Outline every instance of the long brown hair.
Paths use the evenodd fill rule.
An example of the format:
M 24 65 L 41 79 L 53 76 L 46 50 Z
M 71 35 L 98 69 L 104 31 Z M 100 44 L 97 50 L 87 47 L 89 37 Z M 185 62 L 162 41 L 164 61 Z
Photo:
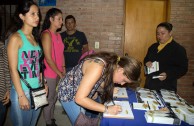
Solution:
M 140 74 L 141 70 L 141 63 L 135 59 L 131 57 L 128 57 L 124 56 L 120 58 L 117 54 L 110 52 L 100 52 L 87 56 L 87 58 L 93 58 L 98 57 L 102 59 L 106 62 L 106 64 L 103 76 L 102 76 L 104 80 L 104 90 L 102 96 L 101 94 L 102 102 L 112 101 L 111 100 L 113 96 L 114 83 L 113 82 L 113 75 L 114 71 L 118 65 L 124 69 L 124 73 L 128 78 L 129 79 L 133 81 L 138 81 L 139 79 Z

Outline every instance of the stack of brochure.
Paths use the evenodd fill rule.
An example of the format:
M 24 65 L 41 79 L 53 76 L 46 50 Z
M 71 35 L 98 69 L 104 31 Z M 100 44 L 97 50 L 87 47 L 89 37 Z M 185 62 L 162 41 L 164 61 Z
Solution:
M 155 111 L 149 111 L 145 112 L 145 115 L 144 115 L 147 122 L 148 123 L 152 123 L 167 124 L 179 125 L 181 124 L 181 120 L 178 118 L 177 117 L 175 114 L 168 111 L 165 111 L 157 110 Z
M 180 100 L 178 96 L 176 95 L 174 91 L 172 91 L 161 89 L 163 90 L 160 90 L 161 95 L 164 101 L 167 102 L 171 103 L 172 102 L 179 102 Z
M 162 107 L 164 107 L 164 106 L 158 95 L 156 91 L 151 90 L 143 88 L 139 88 L 136 92 L 136 96 L 138 100 L 138 103 L 133 103 L 133 107 L 134 109 L 147 110 L 157 110 Z M 148 107 L 145 107 L 146 106 Z
M 162 89 L 161 91 L 160 89 L 160 92 L 162 96 L 162 97 L 166 103 L 166 105 L 172 109 L 174 113 L 178 116 L 179 119 L 184 121 L 191 125 L 194 125 L 194 106 L 190 105 L 182 98 L 174 92 L 172 91 Z
M 182 107 L 172 108 L 172 109 L 177 116 L 182 120 L 186 122 L 191 125 L 194 125 L 194 106 L 190 106 L 192 107 Z
M 147 104 L 146 102 L 144 103 L 135 103 L 134 101 L 133 106 L 134 109 L 143 110 L 159 110 L 160 108 L 160 103 L 155 101 L 147 101 Z
M 165 89 L 161 89 L 161 90 L 156 92 L 156 91 L 143 88 L 137 88 L 136 94 L 138 101 L 138 103 L 133 103 L 133 108 L 136 109 L 142 110 L 146 110 L 145 115 L 146 120 L 148 123 L 152 123 L 167 124 L 180 125 L 181 121 L 181 120 L 191 125 L 194 125 L 194 106 L 187 103 L 186 101 L 173 91 L 170 91 Z M 164 108 L 168 109 L 168 111 L 162 111 L 160 110 Z

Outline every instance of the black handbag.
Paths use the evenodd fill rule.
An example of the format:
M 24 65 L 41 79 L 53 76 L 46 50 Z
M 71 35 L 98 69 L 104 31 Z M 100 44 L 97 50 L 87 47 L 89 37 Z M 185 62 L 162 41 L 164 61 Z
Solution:
M 40 107 L 41 107 L 48 104 L 47 96 L 46 93 L 45 86 L 41 86 L 37 88 L 32 88 L 28 82 L 22 77 L 19 71 L 18 71 L 20 78 L 24 83 L 30 90 L 31 107 L 31 108 L 36 110 L 37 109 Z M 42 83 L 43 83 L 45 82 L 43 82 L 44 78 L 42 78 Z M 41 84 L 43 85 L 45 84 Z

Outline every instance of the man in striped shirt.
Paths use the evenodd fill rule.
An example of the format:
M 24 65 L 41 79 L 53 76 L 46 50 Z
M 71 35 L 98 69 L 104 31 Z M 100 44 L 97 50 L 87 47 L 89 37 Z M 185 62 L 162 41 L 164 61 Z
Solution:
M 10 98 L 10 94 L 9 92 L 11 87 L 10 80 L 10 75 L 8 65 L 7 55 L 6 51 L 7 52 L 4 44 L 0 40 L 0 126 L 2 126 L 4 121 L 6 109 L 6 106 L 9 102 Z

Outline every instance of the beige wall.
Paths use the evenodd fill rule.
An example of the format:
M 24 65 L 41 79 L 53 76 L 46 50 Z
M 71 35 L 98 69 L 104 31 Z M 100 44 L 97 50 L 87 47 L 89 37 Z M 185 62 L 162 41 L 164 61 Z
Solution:
M 123 53 L 124 31 L 124 8 L 125 0 L 57 0 L 57 5 L 56 7 L 62 10 L 64 17 L 70 14 L 74 15 L 77 20 L 77 29 L 85 32 L 88 39 L 89 44 L 91 48 L 94 48 L 94 42 L 99 40 L 100 44 L 100 48 L 94 50 L 98 51 L 102 51 L 100 50 L 115 52 L 120 55 L 124 54 Z M 189 60 L 189 70 L 186 76 L 182 77 L 178 82 L 178 93 L 183 97 L 190 103 L 194 104 L 194 85 L 193 87 L 194 79 L 194 51 L 191 49 L 194 49 L 194 0 L 171 0 L 170 21 L 174 26 L 174 39 L 186 48 Z M 43 18 L 46 12 L 50 7 L 40 7 Z M 65 28 L 62 29 L 65 30 Z

